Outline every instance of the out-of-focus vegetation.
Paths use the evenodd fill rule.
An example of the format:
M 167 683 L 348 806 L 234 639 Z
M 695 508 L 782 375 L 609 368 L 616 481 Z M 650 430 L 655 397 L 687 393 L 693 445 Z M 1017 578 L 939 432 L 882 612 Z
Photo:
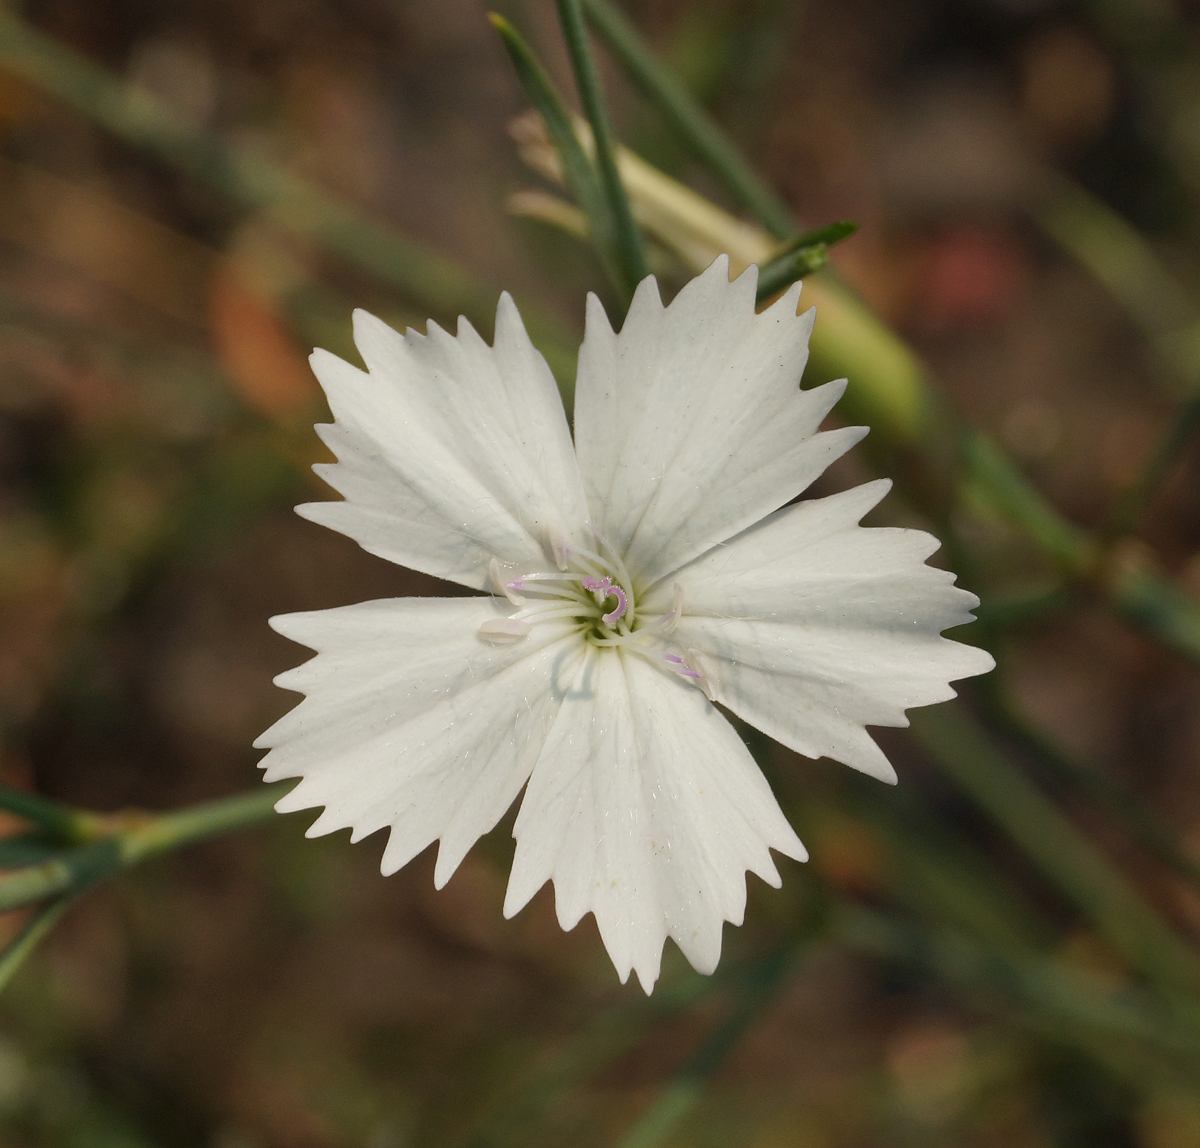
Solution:
M 1184 6 L 1148 0 L 749 1 L 560 4 L 591 20 L 600 68 L 580 107 L 598 130 L 560 165 L 550 143 L 574 149 L 565 115 L 542 137 L 500 38 L 474 4 L 370 0 L 201 0 L 144 7 L 121 0 L 49 0 L 0 11 L 0 772 L 5 816 L 0 1018 L 0 1144 L 65 1146 L 742 1145 L 753 1148 L 927 1145 L 1184 1148 L 1200 1140 L 1200 423 L 1199 24 Z M 290 505 L 323 489 L 308 473 L 322 404 L 303 355 L 315 343 L 351 357 L 349 309 L 364 305 L 398 325 L 467 314 L 486 332 L 499 287 L 512 289 L 569 398 L 584 291 L 598 290 L 615 316 L 643 257 L 672 292 L 715 250 L 766 262 L 796 235 L 778 275 L 811 273 L 805 295 L 819 306 L 809 383 L 850 375 L 843 417 L 872 423 L 868 442 L 819 482 L 819 494 L 886 472 L 899 486 L 876 520 L 933 525 L 960 580 L 984 600 L 972 639 L 995 650 L 1000 668 L 951 706 L 913 713 L 913 729 L 879 734 L 903 779 L 895 791 L 744 732 L 814 857 L 774 891 L 757 886 L 716 977 L 700 978 L 671 952 L 654 998 L 618 986 L 589 921 L 561 935 L 547 890 L 512 923 L 498 912 L 512 843 L 502 824 L 435 895 L 429 857 L 384 881 L 371 846 L 302 839 L 303 820 L 268 818 L 248 742 L 290 702 L 268 683 L 297 653 L 265 628 L 269 614 L 444 587 L 381 562 L 290 514 Z M 568 94 L 588 46 L 577 25 L 564 43 L 550 3 L 500 4 L 510 46 Z M 258 830 L 182 850 L 170 847 L 254 822 Z M 90 883 L 165 849 L 115 882 Z M 858 232 L 806 231 L 848 217 Z

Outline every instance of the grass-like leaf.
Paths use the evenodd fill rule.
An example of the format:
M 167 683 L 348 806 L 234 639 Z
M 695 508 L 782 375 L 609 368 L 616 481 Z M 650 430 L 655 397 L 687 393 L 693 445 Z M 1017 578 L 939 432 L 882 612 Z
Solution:
M 800 235 L 791 241 L 768 263 L 761 267 L 759 273 L 758 298 L 761 302 L 780 292 L 793 282 L 821 269 L 827 263 L 829 247 L 853 234 L 859 225 L 851 221 L 839 221 Z
M 570 113 L 548 74 L 526 41 L 506 19 L 492 12 L 489 19 L 501 37 L 526 96 L 540 115 L 560 159 L 567 184 L 589 220 L 592 238 L 603 266 L 616 288 L 626 297 L 632 293 L 618 253 L 618 227 L 612 212 L 610 200 L 602 188 L 593 164 L 586 154 L 573 127 Z
M 613 253 L 619 265 L 626 297 L 630 299 L 636 286 L 648 273 L 644 244 L 619 173 L 610 122 L 589 44 L 580 0 L 558 0 L 558 10 L 582 105 L 592 130 L 597 172 L 606 200 L 612 227 Z

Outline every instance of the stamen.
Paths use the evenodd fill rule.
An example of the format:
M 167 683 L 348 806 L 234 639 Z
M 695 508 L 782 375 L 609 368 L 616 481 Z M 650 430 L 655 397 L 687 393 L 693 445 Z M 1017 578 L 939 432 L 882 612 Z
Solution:
M 682 676 L 695 680 L 702 679 L 704 675 L 700 672 L 690 668 L 685 664 L 684 659 L 676 655 L 670 654 L 664 654 L 665 660 L 673 664 L 671 667 L 674 671 Z
M 479 637 L 496 644 L 504 644 L 518 640 L 527 636 L 532 628 L 529 623 L 515 617 L 490 619 L 481 624 L 477 632 Z

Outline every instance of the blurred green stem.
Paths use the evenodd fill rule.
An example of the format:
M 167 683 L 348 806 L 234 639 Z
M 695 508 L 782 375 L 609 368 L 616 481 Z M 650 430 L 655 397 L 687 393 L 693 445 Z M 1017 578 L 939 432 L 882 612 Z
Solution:
M 5 990 L 26 959 L 51 930 L 76 898 L 74 894 L 65 894 L 39 908 L 17 936 L 0 954 L 0 994 Z
M 940 979 L 1018 1007 L 1015 1016 L 1055 1041 L 1070 1033 L 1095 1055 L 1123 1067 L 1128 1062 L 1119 1045 L 1141 1046 L 1159 1057 L 1159 1070 L 1176 1073 L 1194 1087 L 1200 1076 L 1200 1046 L 1194 1033 L 1177 1028 L 1152 1001 L 1145 1001 L 1135 993 L 1117 993 L 1109 984 L 1082 971 L 1041 958 L 1007 953 L 977 945 L 945 929 L 921 929 L 882 912 L 844 900 L 833 913 L 833 935 L 853 948 L 928 969 Z
M 880 443 L 901 467 L 900 477 L 921 494 L 925 509 L 949 508 L 960 476 L 974 483 L 983 499 L 1013 521 L 1070 577 L 1085 580 L 1101 575 L 1104 555 L 1100 542 L 1058 513 L 989 437 L 962 426 L 937 395 L 913 353 L 852 291 L 833 276 L 817 275 L 806 290 L 807 299 L 817 304 L 820 317 L 811 340 L 812 367 L 827 377 L 846 376 L 853 381 L 840 407 L 847 418 L 872 426 L 871 442 Z M 636 31 L 606 0 L 584 0 L 586 14 L 632 77 L 738 197 L 756 212 L 768 230 L 781 239 L 795 231 L 789 214 L 773 196 L 746 195 L 749 167 L 704 111 L 657 60 Z M 1099 581 L 1099 588 L 1116 610 L 1192 661 L 1200 661 L 1200 605 L 1152 570 L 1142 569 Z M 1171 293 L 1171 312 L 1181 314 L 1178 293 Z M 1125 234 L 1115 246 L 1128 253 L 1130 236 Z M 1143 259 L 1141 265 L 1152 276 L 1156 265 Z M 1143 318 L 1152 322 L 1154 309 L 1146 308 Z M 1171 291 L 1156 279 L 1162 293 Z
M 572 117 L 549 76 L 524 38 L 502 17 L 494 13 L 488 17 L 500 36 L 527 97 L 540 116 L 559 158 L 566 182 L 587 219 L 593 245 L 604 269 L 616 289 L 628 300 L 633 290 L 627 273 L 623 271 L 615 244 L 616 225 L 611 212 L 609 200 L 599 183 L 592 162 L 585 153 L 572 123 Z
M 108 834 L 50 860 L 18 870 L 0 880 L 0 913 L 52 896 L 79 892 L 152 856 L 216 836 L 246 828 L 275 817 L 274 804 L 282 794 L 282 786 L 265 786 L 245 793 L 163 814 L 127 813 L 96 819 L 108 826 Z
M 1200 990 L 1200 958 L 1163 921 L 1089 839 L 996 748 L 961 705 L 918 710 L 911 716 L 914 734 L 943 771 L 998 823 L 1044 875 L 1079 907 L 1113 949 L 1154 982 L 1166 988 L 1181 990 L 1194 997 Z
M 1111 536 L 1115 537 L 1133 530 L 1200 425 L 1200 392 L 1184 403 L 1164 436 L 1152 451 L 1141 472 L 1120 498 L 1113 512 L 1107 532 Z
M 989 718 L 1006 736 L 1059 779 L 1070 785 L 1121 826 L 1132 840 L 1148 854 L 1189 882 L 1200 893 L 1200 863 L 1181 850 L 1176 836 L 1135 790 L 1106 772 L 1080 761 L 1054 744 L 1025 720 L 1007 697 L 992 683 L 980 683 L 979 689 L 987 698 Z
M 707 161 L 742 205 L 756 215 L 776 238 L 787 239 L 797 230 L 791 211 L 745 160 L 737 147 L 698 105 L 669 71 L 661 66 L 624 14 L 609 0 L 582 0 L 582 7 L 587 19 L 630 76 L 699 155 Z
M 582 106 L 592 130 L 596 165 L 614 226 L 614 246 L 622 271 L 626 298 L 630 300 L 636 287 L 648 274 L 644 244 L 640 231 L 631 211 L 627 195 L 618 171 L 610 121 L 601 90 L 598 75 L 588 42 L 580 0 L 557 0 L 558 11 Z
M 25 23 L 9 10 L 0 7 L 0 64 L 128 143 L 155 155 L 243 210 L 262 213 L 283 228 L 318 243 L 442 316 L 461 312 L 487 328 L 493 320 L 498 292 L 447 258 L 424 247 L 390 225 L 374 220 L 313 184 L 286 171 L 266 159 L 187 126 L 166 105 Z M 526 307 L 523 311 L 532 336 L 554 346 L 569 347 L 577 340 L 560 322 Z
M 1190 399 L 1200 388 L 1200 307 L 1164 264 L 1149 241 L 1101 199 L 1070 179 L 1055 174 L 1047 176 L 1050 188 L 1033 215 L 1037 223 L 1100 282 L 1142 330 L 1177 396 Z
M 1083 266 L 1108 290 L 1142 331 L 1163 375 L 1169 380 L 1171 393 L 1185 402 L 1137 478 L 1117 502 L 1106 533 L 1112 538 L 1133 529 L 1200 422 L 1200 306 L 1164 263 L 1152 244 L 1104 201 L 1071 180 L 1057 175 L 1050 177 L 1050 190 L 1034 214 L 1035 221 Z
M 820 920 L 810 920 L 807 925 L 797 927 L 788 940 L 745 971 L 741 979 L 739 1000 L 728 1016 L 714 1028 L 686 1064 L 661 1091 L 651 1107 L 619 1142 L 619 1148 L 654 1148 L 667 1140 L 703 1097 L 706 1084 L 724 1063 L 728 1055 L 777 994 L 786 975 L 795 968 L 798 957 L 810 948 L 816 928 L 823 926 L 823 913 Z

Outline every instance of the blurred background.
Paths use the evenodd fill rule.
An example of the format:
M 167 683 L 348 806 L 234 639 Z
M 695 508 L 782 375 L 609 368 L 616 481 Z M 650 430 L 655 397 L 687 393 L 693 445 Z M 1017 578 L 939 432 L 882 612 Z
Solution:
M 655 997 L 618 983 L 590 919 L 562 935 L 546 888 L 514 922 L 501 917 L 512 816 L 475 848 L 444 892 L 434 894 L 430 851 L 386 881 L 377 873 L 382 841 L 304 840 L 305 814 L 157 860 L 80 900 L 0 1000 L 0 1145 L 84 1148 L 279 1148 L 656 1144 L 779 1148 L 956 1145 L 1014 1148 L 1185 1148 L 1200 1144 L 1200 1043 L 1170 1027 L 1195 1004 L 1145 1005 L 1149 974 L 1129 954 L 1149 933 L 1102 892 L 1089 916 L 1061 882 L 938 766 L 951 731 L 879 733 L 902 778 L 898 790 L 756 743 L 780 800 L 814 857 L 807 867 L 781 860 L 782 891 L 752 881 L 746 927 L 728 930 L 718 976 L 698 978 L 670 945 Z M 328 416 L 304 358 L 316 343 L 352 358 L 350 308 L 363 305 L 399 325 L 470 312 L 487 335 L 498 289 L 511 289 L 560 378 L 571 378 L 587 289 L 606 291 L 597 260 L 571 236 L 507 211 L 511 194 L 545 185 L 520 162 L 508 124 L 527 107 L 499 41 L 476 0 L 35 0 L 0 12 L 0 781 L 94 810 L 169 809 L 256 785 L 254 737 L 293 703 L 270 679 L 307 655 L 267 629 L 269 615 L 446 588 L 377 559 L 290 512 L 293 503 L 329 494 L 307 469 L 325 456 L 310 426 Z M 1186 0 L 650 0 L 625 9 L 655 50 L 807 225 L 854 218 L 862 228 L 831 255 L 838 272 L 918 352 L 947 403 L 990 433 L 1060 512 L 1121 542 L 1113 554 L 1170 575 L 1183 594 L 1200 594 L 1200 454 L 1183 436 L 1136 526 L 1110 518 L 1188 398 L 1200 329 L 1200 14 Z M 1134 898 L 1189 951 L 1200 928 L 1200 684 L 1195 661 L 1154 641 L 1087 586 L 1060 586 L 1007 523 L 982 511 L 929 512 L 916 485 L 871 521 L 939 524 L 954 537 L 947 560 L 985 601 L 974 639 L 995 644 L 1002 671 L 961 703 Z M 738 206 L 603 53 L 602 70 L 622 142 L 731 211 Z M 552 4 L 499 4 L 572 90 Z M 818 483 L 822 495 L 875 475 L 878 456 L 860 449 Z M 386 222 L 391 246 L 372 243 L 362 220 Z

